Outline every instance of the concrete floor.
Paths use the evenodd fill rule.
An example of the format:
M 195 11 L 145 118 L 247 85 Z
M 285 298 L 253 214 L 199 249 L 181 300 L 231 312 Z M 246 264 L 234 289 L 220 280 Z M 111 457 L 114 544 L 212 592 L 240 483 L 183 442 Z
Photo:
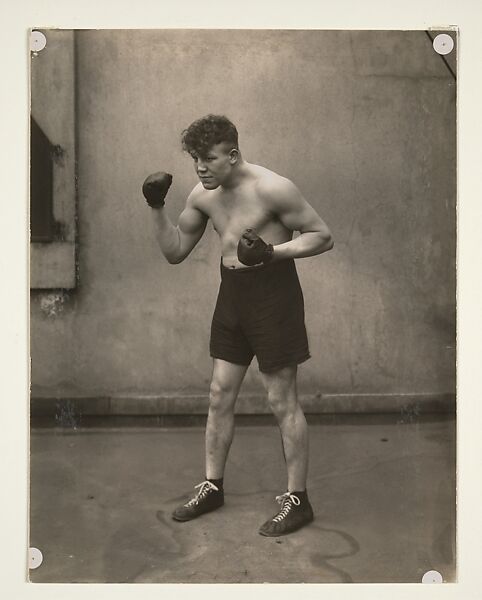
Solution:
M 389 415 L 381 417 L 326 418 L 309 426 L 311 438 L 309 493 L 316 515 L 314 524 L 285 538 L 265 538 L 256 533 L 260 524 L 277 511 L 274 496 L 284 491 L 285 475 L 277 427 L 271 424 L 238 427 L 225 476 L 226 504 L 222 509 L 185 524 L 171 521 L 170 512 L 203 477 L 203 428 L 150 428 L 146 427 L 77 429 L 41 428 L 31 430 L 31 544 L 43 552 L 44 563 L 30 574 L 33 582 L 419 582 L 424 572 L 435 568 L 447 582 L 455 582 L 455 422 L 450 416 L 439 415 L 405 420 Z

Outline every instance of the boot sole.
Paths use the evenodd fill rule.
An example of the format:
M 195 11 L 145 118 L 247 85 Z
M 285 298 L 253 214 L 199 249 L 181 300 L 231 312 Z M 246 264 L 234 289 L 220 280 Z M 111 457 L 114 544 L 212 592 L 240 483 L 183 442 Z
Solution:
M 191 517 L 184 518 L 171 515 L 172 519 L 178 522 L 187 522 L 193 520 L 220 508 L 221 508 L 225 505 L 221 503 L 221 505 L 211 508 L 196 515 Z
M 265 532 L 260 529 L 258 532 L 261 535 L 265 537 L 280 537 L 294 533 L 299 530 L 308 525 L 314 521 L 314 517 L 311 517 L 310 519 L 301 524 L 297 527 L 288 531 L 282 532 L 275 532 L 271 533 L 269 532 Z

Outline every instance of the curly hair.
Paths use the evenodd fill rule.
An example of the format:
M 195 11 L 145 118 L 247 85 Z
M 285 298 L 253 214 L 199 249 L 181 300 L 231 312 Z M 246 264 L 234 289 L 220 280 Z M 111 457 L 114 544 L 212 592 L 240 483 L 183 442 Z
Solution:
M 231 144 L 233 148 L 239 149 L 238 144 L 238 133 L 234 124 L 226 116 L 209 114 L 195 121 L 186 129 L 182 133 L 182 149 L 190 154 L 194 153 L 202 157 L 208 153 L 210 147 L 221 142 L 227 142 Z

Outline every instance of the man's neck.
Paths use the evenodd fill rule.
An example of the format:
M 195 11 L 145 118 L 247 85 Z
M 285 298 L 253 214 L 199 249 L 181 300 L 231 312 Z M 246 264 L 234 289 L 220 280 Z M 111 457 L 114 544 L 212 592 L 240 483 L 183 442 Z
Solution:
M 223 183 L 221 187 L 227 191 L 231 191 L 236 188 L 247 178 L 248 174 L 248 164 L 241 158 L 240 158 L 233 169 L 230 176 L 228 180 Z

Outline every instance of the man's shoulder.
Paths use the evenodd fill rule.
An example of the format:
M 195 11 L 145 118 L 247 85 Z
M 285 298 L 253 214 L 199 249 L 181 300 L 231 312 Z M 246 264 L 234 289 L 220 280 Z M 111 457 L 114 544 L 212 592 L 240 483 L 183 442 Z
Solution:
M 202 183 L 198 183 L 192 190 L 187 199 L 187 205 L 197 209 L 202 210 L 203 205 L 205 200 L 207 196 L 210 192 L 204 189 Z
M 260 197 L 270 199 L 293 195 L 294 190 L 297 190 L 296 186 L 290 179 L 263 167 L 259 167 L 259 171 L 257 172 L 256 189 Z
M 195 186 L 190 193 L 188 197 L 188 199 L 196 199 L 202 196 L 202 192 L 205 191 L 201 183 L 200 182 L 195 185 Z

